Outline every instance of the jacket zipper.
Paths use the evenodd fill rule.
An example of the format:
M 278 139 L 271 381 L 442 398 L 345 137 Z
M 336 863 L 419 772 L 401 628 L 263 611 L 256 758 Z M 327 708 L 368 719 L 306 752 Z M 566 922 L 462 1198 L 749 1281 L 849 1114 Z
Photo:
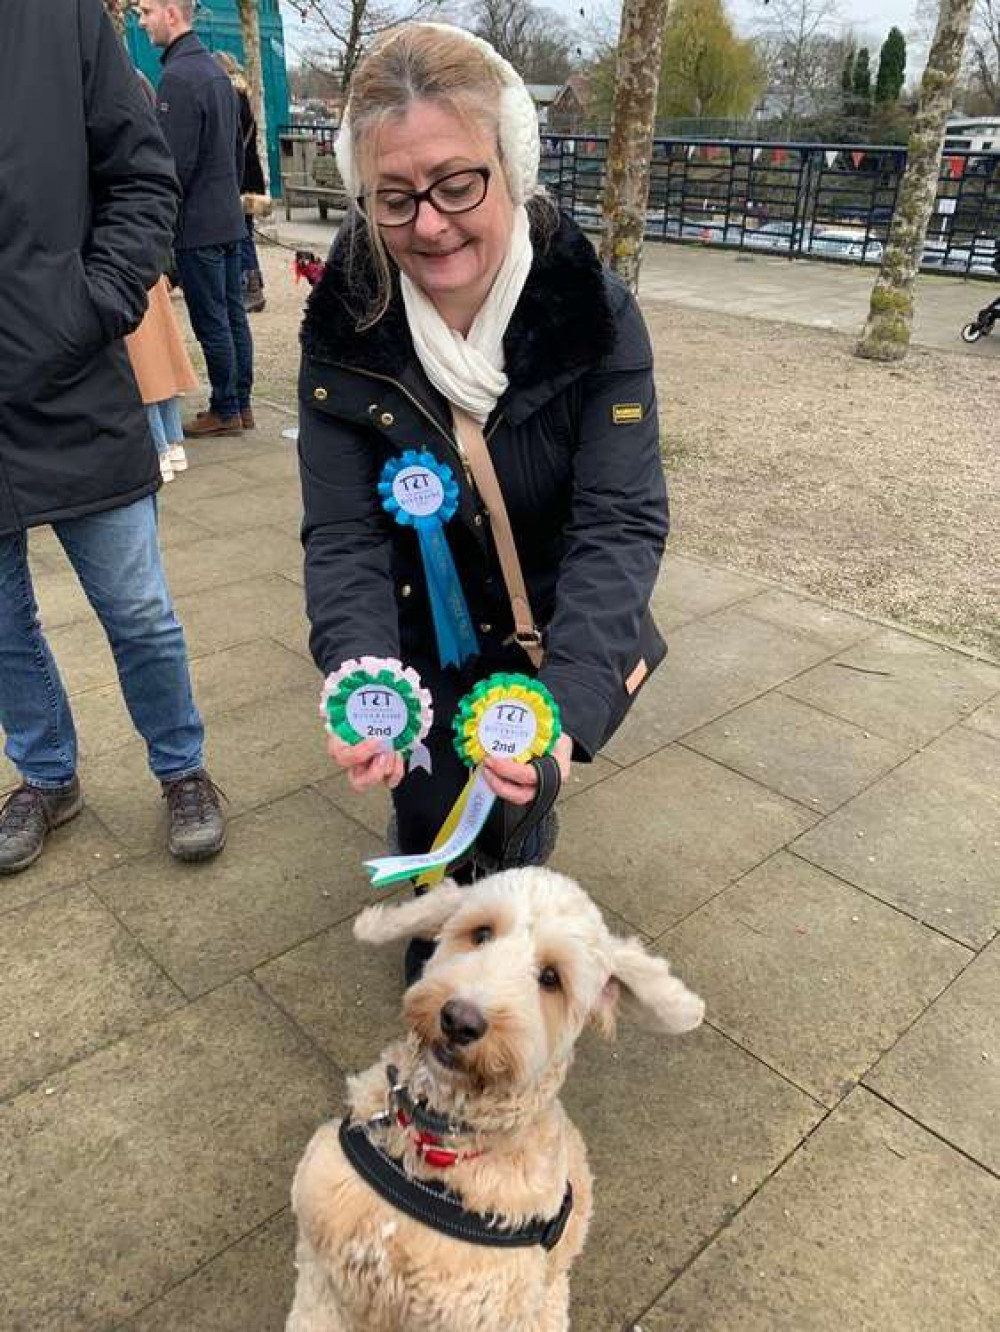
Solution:
M 389 376 L 384 376 L 368 370 L 361 370 L 343 363 L 333 363 L 339 367 L 391 385 L 403 394 L 430 423 L 446 441 L 461 463 L 468 483 L 473 492 L 478 494 L 467 455 L 459 440 L 444 429 L 438 421 L 406 387 Z

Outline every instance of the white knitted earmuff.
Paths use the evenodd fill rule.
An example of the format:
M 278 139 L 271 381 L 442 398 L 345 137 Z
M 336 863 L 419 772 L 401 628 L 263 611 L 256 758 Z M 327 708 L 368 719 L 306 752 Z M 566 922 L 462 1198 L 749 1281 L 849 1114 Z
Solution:
M 502 85 L 499 109 L 499 134 L 501 155 L 512 200 L 515 205 L 523 204 L 534 194 L 537 187 L 540 151 L 538 117 L 534 103 L 522 79 L 513 66 L 486 41 L 463 29 L 440 23 L 422 23 L 416 26 L 435 29 L 463 38 L 482 54 L 499 75 Z M 335 143 L 335 157 L 347 194 L 353 199 L 361 193 L 361 184 L 356 176 L 349 102 Z

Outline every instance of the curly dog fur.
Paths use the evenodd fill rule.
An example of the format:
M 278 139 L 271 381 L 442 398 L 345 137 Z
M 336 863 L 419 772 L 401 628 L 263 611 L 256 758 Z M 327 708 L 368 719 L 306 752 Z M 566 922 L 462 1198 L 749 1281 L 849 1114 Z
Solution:
M 454 1166 L 428 1166 L 408 1126 L 393 1122 L 380 1141 L 414 1179 L 442 1180 L 473 1211 L 495 1215 L 511 1227 L 558 1212 L 569 1179 L 575 1205 L 565 1232 L 554 1249 L 480 1247 L 448 1237 L 397 1211 L 361 1179 L 341 1152 L 336 1123 L 320 1128 L 299 1164 L 291 1195 L 298 1222 L 298 1284 L 286 1332 L 566 1332 L 569 1326 L 569 1269 L 584 1245 L 592 1207 L 592 1182 L 583 1141 L 558 1100 L 578 1036 L 588 1022 L 613 1037 L 619 1002 L 631 999 L 662 1031 L 679 1033 L 698 1026 L 704 1004 L 636 940 L 611 936 L 595 906 L 575 882 L 542 868 L 502 872 L 467 888 L 450 883 L 401 906 L 369 908 L 356 921 L 355 937 L 373 945 L 417 934 L 438 936 L 438 947 L 420 980 L 404 995 L 407 1036 L 387 1049 L 373 1067 L 347 1082 L 351 1118 L 364 1121 L 386 1109 L 387 1065 L 396 1065 L 412 1096 L 463 1125 Z

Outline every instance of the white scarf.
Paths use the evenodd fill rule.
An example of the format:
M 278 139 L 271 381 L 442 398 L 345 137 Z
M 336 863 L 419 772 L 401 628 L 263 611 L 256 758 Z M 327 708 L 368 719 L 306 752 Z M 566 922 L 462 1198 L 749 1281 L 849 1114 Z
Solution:
M 429 381 L 451 402 L 483 424 L 509 383 L 504 370 L 503 337 L 526 282 L 532 263 L 533 255 L 527 211 L 522 204 L 514 209 L 511 245 L 485 301 L 473 320 L 467 338 L 449 328 L 426 294 L 402 273 L 401 290 L 415 350 Z

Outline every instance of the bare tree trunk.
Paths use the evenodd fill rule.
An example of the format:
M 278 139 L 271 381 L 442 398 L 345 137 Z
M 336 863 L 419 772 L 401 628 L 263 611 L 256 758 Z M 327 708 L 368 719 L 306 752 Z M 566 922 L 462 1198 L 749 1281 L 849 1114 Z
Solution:
M 238 0 L 238 4 L 244 54 L 244 66 L 249 86 L 249 96 L 257 127 L 258 149 L 266 187 L 269 186 L 269 162 L 267 148 L 267 126 L 263 90 L 258 0 Z
M 907 163 L 883 261 L 872 292 L 869 314 L 856 353 L 867 359 L 892 362 L 904 359 L 910 343 L 913 313 L 913 289 L 938 188 L 939 177 L 947 120 L 953 104 L 954 88 L 961 64 L 975 0 L 941 0 L 938 23 L 921 86 L 919 101 L 909 141 Z
M 132 6 L 131 0 L 103 0 L 105 9 L 111 19 L 120 38 L 124 41 L 125 36 L 126 18 L 128 12 Z
M 612 136 L 609 142 L 604 199 L 604 220 L 601 256 L 624 280 L 634 292 L 637 288 L 641 260 L 660 69 L 662 38 L 669 0 L 623 0 L 615 83 Z

